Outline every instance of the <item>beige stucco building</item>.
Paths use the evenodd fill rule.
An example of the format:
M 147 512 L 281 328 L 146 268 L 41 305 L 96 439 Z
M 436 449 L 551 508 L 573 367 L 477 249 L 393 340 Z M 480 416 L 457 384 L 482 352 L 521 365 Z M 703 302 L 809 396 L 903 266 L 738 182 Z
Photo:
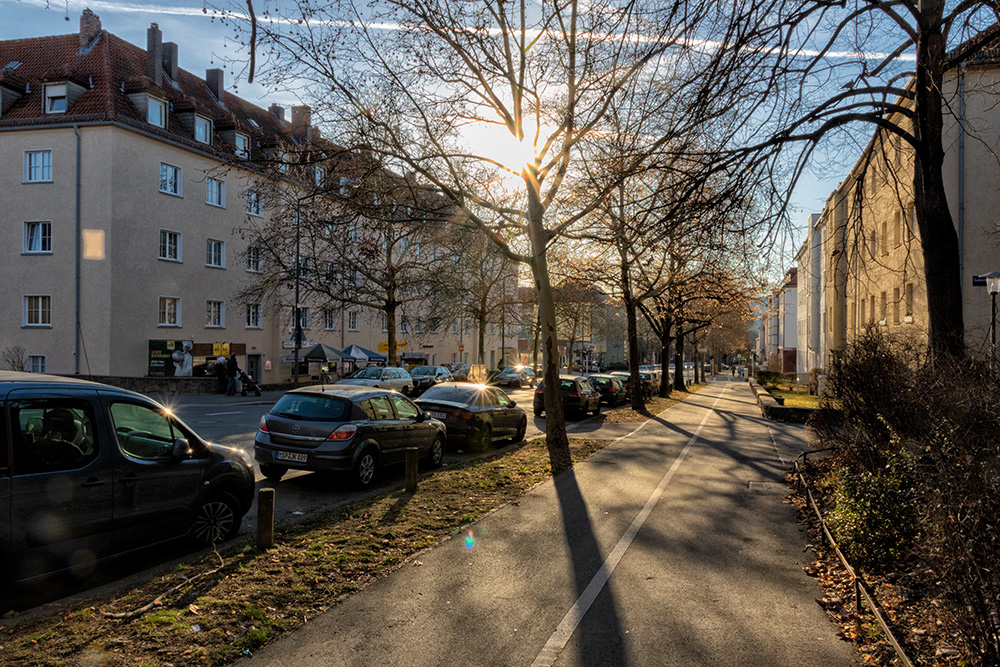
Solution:
M 0 308 L 0 352 L 22 348 L 30 370 L 64 374 L 135 377 L 150 374 L 188 374 L 226 347 L 239 355 L 240 364 L 263 382 L 281 382 L 291 378 L 293 349 L 289 334 L 294 299 L 289 296 L 255 303 L 239 296 L 262 272 L 262 253 L 238 231 L 256 218 L 266 222 L 273 213 L 261 201 L 257 187 L 263 174 L 254 158 L 289 153 L 313 132 L 306 107 L 296 107 L 287 122 L 282 107 L 260 108 L 226 91 L 222 69 L 209 69 L 202 78 L 177 67 L 178 45 L 164 41 L 156 24 L 151 25 L 145 51 L 102 29 L 99 18 L 87 10 L 80 19 L 80 33 L 0 42 L 0 230 L 5 242 L 0 245 Z M 339 349 L 354 344 L 376 351 L 387 342 L 380 313 L 345 305 L 334 310 L 305 296 L 300 300 L 307 313 L 303 349 L 320 342 Z M 474 348 L 462 325 L 442 324 L 437 331 L 415 326 L 399 335 L 410 355 L 438 365 L 475 358 Z M 498 358 L 502 343 L 498 327 L 491 324 L 484 351 L 485 359 Z M 291 189 L 298 186 L 286 173 L 273 175 Z

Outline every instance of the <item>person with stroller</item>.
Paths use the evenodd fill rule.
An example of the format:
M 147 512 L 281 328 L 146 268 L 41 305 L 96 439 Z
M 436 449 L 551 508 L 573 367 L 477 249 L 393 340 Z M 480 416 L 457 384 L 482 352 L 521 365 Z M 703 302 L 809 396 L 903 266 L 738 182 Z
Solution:
M 237 359 L 235 354 L 231 354 L 226 364 L 226 369 L 228 381 L 226 391 L 226 396 L 234 396 L 236 392 L 236 387 L 238 375 L 240 371 L 238 364 Z

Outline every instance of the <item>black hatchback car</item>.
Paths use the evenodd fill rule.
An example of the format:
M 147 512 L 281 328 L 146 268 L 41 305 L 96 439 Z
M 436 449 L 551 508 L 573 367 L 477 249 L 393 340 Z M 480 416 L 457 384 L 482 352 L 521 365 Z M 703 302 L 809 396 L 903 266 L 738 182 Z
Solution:
M 409 371 L 413 382 L 413 387 L 411 395 L 419 395 L 431 387 L 446 382 L 450 382 L 454 380 L 451 372 L 447 367 L 441 366 L 416 366 Z
M 366 488 L 372 484 L 380 466 L 405 461 L 406 448 L 416 447 L 432 468 L 442 464 L 446 433 L 444 424 L 431 417 L 401 394 L 388 390 L 346 385 L 319 385 L 290 391 L 283 395 L 266 415 L 262 415 L 255 441 L 254 455 L 262 474 L 272 481 L 279 481 L 288 469 L 320 471 L 350 471 L 357 487 Z
M 448 442 L 456 448 L 468 447 L 471 452 L 485 452 L 496 440 L 509 440 L 519 443 L 524 437 L 527 426 L 526 413 L 499 388 L 469 383 L 445 383 L 429 389 L 416 403 L 432 416 L 444 422 L 446 426 Z
M 574 412 L 583 417 L 592 410 L 595 416 L 600 413 L 601 394 L 593 386 L 585 376 L 559 375 L 560 384 L 559 389 L 561 395 L 563 407 L 566 413 Z M 535 416 L 541 416 L 544 412 L 544 381 L 540 381 L 534 393 L 533 410 Z
M 101 560 L 190 535 L 206 545 L 234 537 L 255 495 L 252 462 L 244 452 L 207 443 L 166 408 L 138 393 L 88 381 L 37 374 L 0 371 L 0 576 L 7 583 L 26 582 L 61 571 L 87 575 Z
M 624 384 L 620 378 L 614 375 L 608 374 L 592 374 L 587 377 L 593 386 L 600 392 L 602 401 L 606 403 L 612 407 L 616 407 L 626 401 L 626 393 Z

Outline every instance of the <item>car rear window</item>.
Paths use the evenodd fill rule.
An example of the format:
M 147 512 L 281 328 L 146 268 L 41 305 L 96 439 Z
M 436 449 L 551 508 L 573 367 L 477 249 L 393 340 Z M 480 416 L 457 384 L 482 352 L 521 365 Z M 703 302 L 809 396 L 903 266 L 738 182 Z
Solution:
M 311 394 L 297 394 L 289 393 L 281 397 L 272 409 L 271 413 L 280 416 L 295 419 L 318 421 L 341 421 L 350 417 L 352 402 L 346 399 L 332 396 L 323 396 Z
M 560 380 L 560 390 L 577 390 L 577 384 L 575 380 Z
M 460 403 L 470 403 L 475 395 L 477 390 L 471 388 L 455 387 L 433 387 L 420 396 L 421 400 L 425 400 L 446 401 Z
M 600 387 L 604 387 L 608 386 L 611 382 L 611 380 L 607 378 L 590 378 L 591 383 Z

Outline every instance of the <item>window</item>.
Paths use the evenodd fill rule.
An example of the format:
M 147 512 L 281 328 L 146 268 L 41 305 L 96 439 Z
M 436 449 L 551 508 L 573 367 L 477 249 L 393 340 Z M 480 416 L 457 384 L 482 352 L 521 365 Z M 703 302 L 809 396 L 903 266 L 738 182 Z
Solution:
M 153 125 L 163 128 L 167 128 L 167 108 L 165 102 L 149 96 L 147 110 L 147 122 Z
M 42 182 L 50 182 L 53 180 L 52 175 L 52 150 L 40 150 L 38 151 L 25 151 L 24 156 L 24 168 L 23 179 L 25 183 Z
M 912 321 L 913 311 L 913 283 L 908 283 L 904 286 L 905 314 L 909 321 Z
M 159 253 L 158 258 L 162 260 L 181 262 L 182 258 L 181 233 L 161 229 L 159 233 Z
M 323 167 L 317 166 L 314 172 L 314 182 L 317 187 L 322 187 L 324 184 L 326 176 L 326 171 Z
M 459 329 L 460 325 L 458 320 L 452 322 L 451 329 L 451 333 L 455 334 L 459 334 Z
M 28 355 L 28 371 L 34 373 L 46 373 L 46 357 L 43 355 Z
M 302 329 L 307 330 L 311 329 L 311 307 L 300 307 L 300 320 Z
M 110 410 L 120 450 L 128 457 L 143 460 L 170 460 L 173 444 L 177 438 L 186 437 L 183 433 L 176 430 L 171 420 L 161 413 L 147 406 L 129 403 L 118 402 L 111 405 Z
M 211 145 L 212 131 L 212 121 L 208 119 L 198 116 L 196 116 L 194 126 L 194 140 Z
M 246 328 L 254 329 L 258 329 L 262 328 L 261 308 L 261 304 L 247 304 L 246 309 Z
M 180 297 L 159 297 L 158 321 L 158 325 L 174 327 L 180 326 Z
M 359 313 L 356 311 L 350 311 L 348 319 L 348 331 L 359 331 Z
M 49 85 L 45 86 L 45 113 L 50 114 L 65 113 L 67 109 L 67 86 L 63 84 Z
M 440 318 L 431 318 L 430 327 L 430 331 L 434 334 L 438 334 L 440 329 Z
M 880 324 L 884 324 L 886 320 L 888 314 L 887 305 L 887 292 L 881 292 L 880 297 Z
M 881 254 L 884 256 L 889 254 L 889 249 L 888 226 L 888 222 L 882 222 L 881 227 Z
M 47 295 L 25 295 L 23 298 L 23 313 L 22 326 L 27 327 L 51 327 L 51 296 Z
M 405 420 L 413 420 L 417 419 L 419 412 L 416 406 L 404 397 L 392 395 L 392 400 L 395 406 L 398 419 Z
M 863 298 L 859 302 L 859 308 L 858 321 L 859 325 L 863 325 L 866 321 L 865 309 L 866 307 L 866 302 Z
M 382 324 L 382 332 L 387 332 L 388 330 L 388 317 L 384 312 L 381 316 Z
M 359 285 L 360 281 L 360 272 L 356 269 L 351 272 L 350 280 L 349 281 L 349 285 L 355 287 Z
M 206 204 L 224 208 L 225 206 L 225 182 L 219 179 L 212 178 L 208 178 L 206 182 Z
M 408 318 L 404 316 L 401 321 L 401 333 L 409 333 L 409 323 Z
M 425 323 L 423 318 L 418 318 L 416 322 L 415 329 L 415 333 L 424 333 Z
M 247 248 L 246 255 L 246 271 L 258 273 L 262 272 L 263 259 L 261 247 L 252 246 Z
M 893 324 L 896 325 L 900 324 L 900 289 L 896 287 L 893 292 L 892 314 Z
M 262 205 L 260 192 L 251 190 L 246 192 L 246 213 L 255 216 L 262 216 Z
M 13 439 L 13 474 L 20 475 L 80 469 L 99 455 L 97 422 L 89 401 L 69 398 L 29 398 L 10 403 L 11 428 Z
M 894 218 L 893 241 L 893 246 L 898 247 L 901 243 L 901 214 L 897 211 Z
M 224 328 L 224 302 L 209 300 L 206 304 L 206 328 Z
M 225 268 L 225 242 L 220 240 L 208 239 L 206 246 L 206 266 L 216 268 Z
M 250 159 L 250 138 L 248 135 L 241 133 L 235 133 L 235 153 L 237 157 L 244 159 Z
M 330 309 L 324 309 L 324 329 L 330 331 L 337 331 L 337 311 Z
M 165 163 L 160 163 L 160 192 L 178 196 L 182 196 L 181 168 Z
M 52 252 L 51 237 L 51 222 L 24 222 L 24 241 L 23 252 L 26 254 L 43 254 Z
M 871 321 L 873 324 L 876 320 L 876 298 L 874 294 L 869 296 L 870 313 Z

